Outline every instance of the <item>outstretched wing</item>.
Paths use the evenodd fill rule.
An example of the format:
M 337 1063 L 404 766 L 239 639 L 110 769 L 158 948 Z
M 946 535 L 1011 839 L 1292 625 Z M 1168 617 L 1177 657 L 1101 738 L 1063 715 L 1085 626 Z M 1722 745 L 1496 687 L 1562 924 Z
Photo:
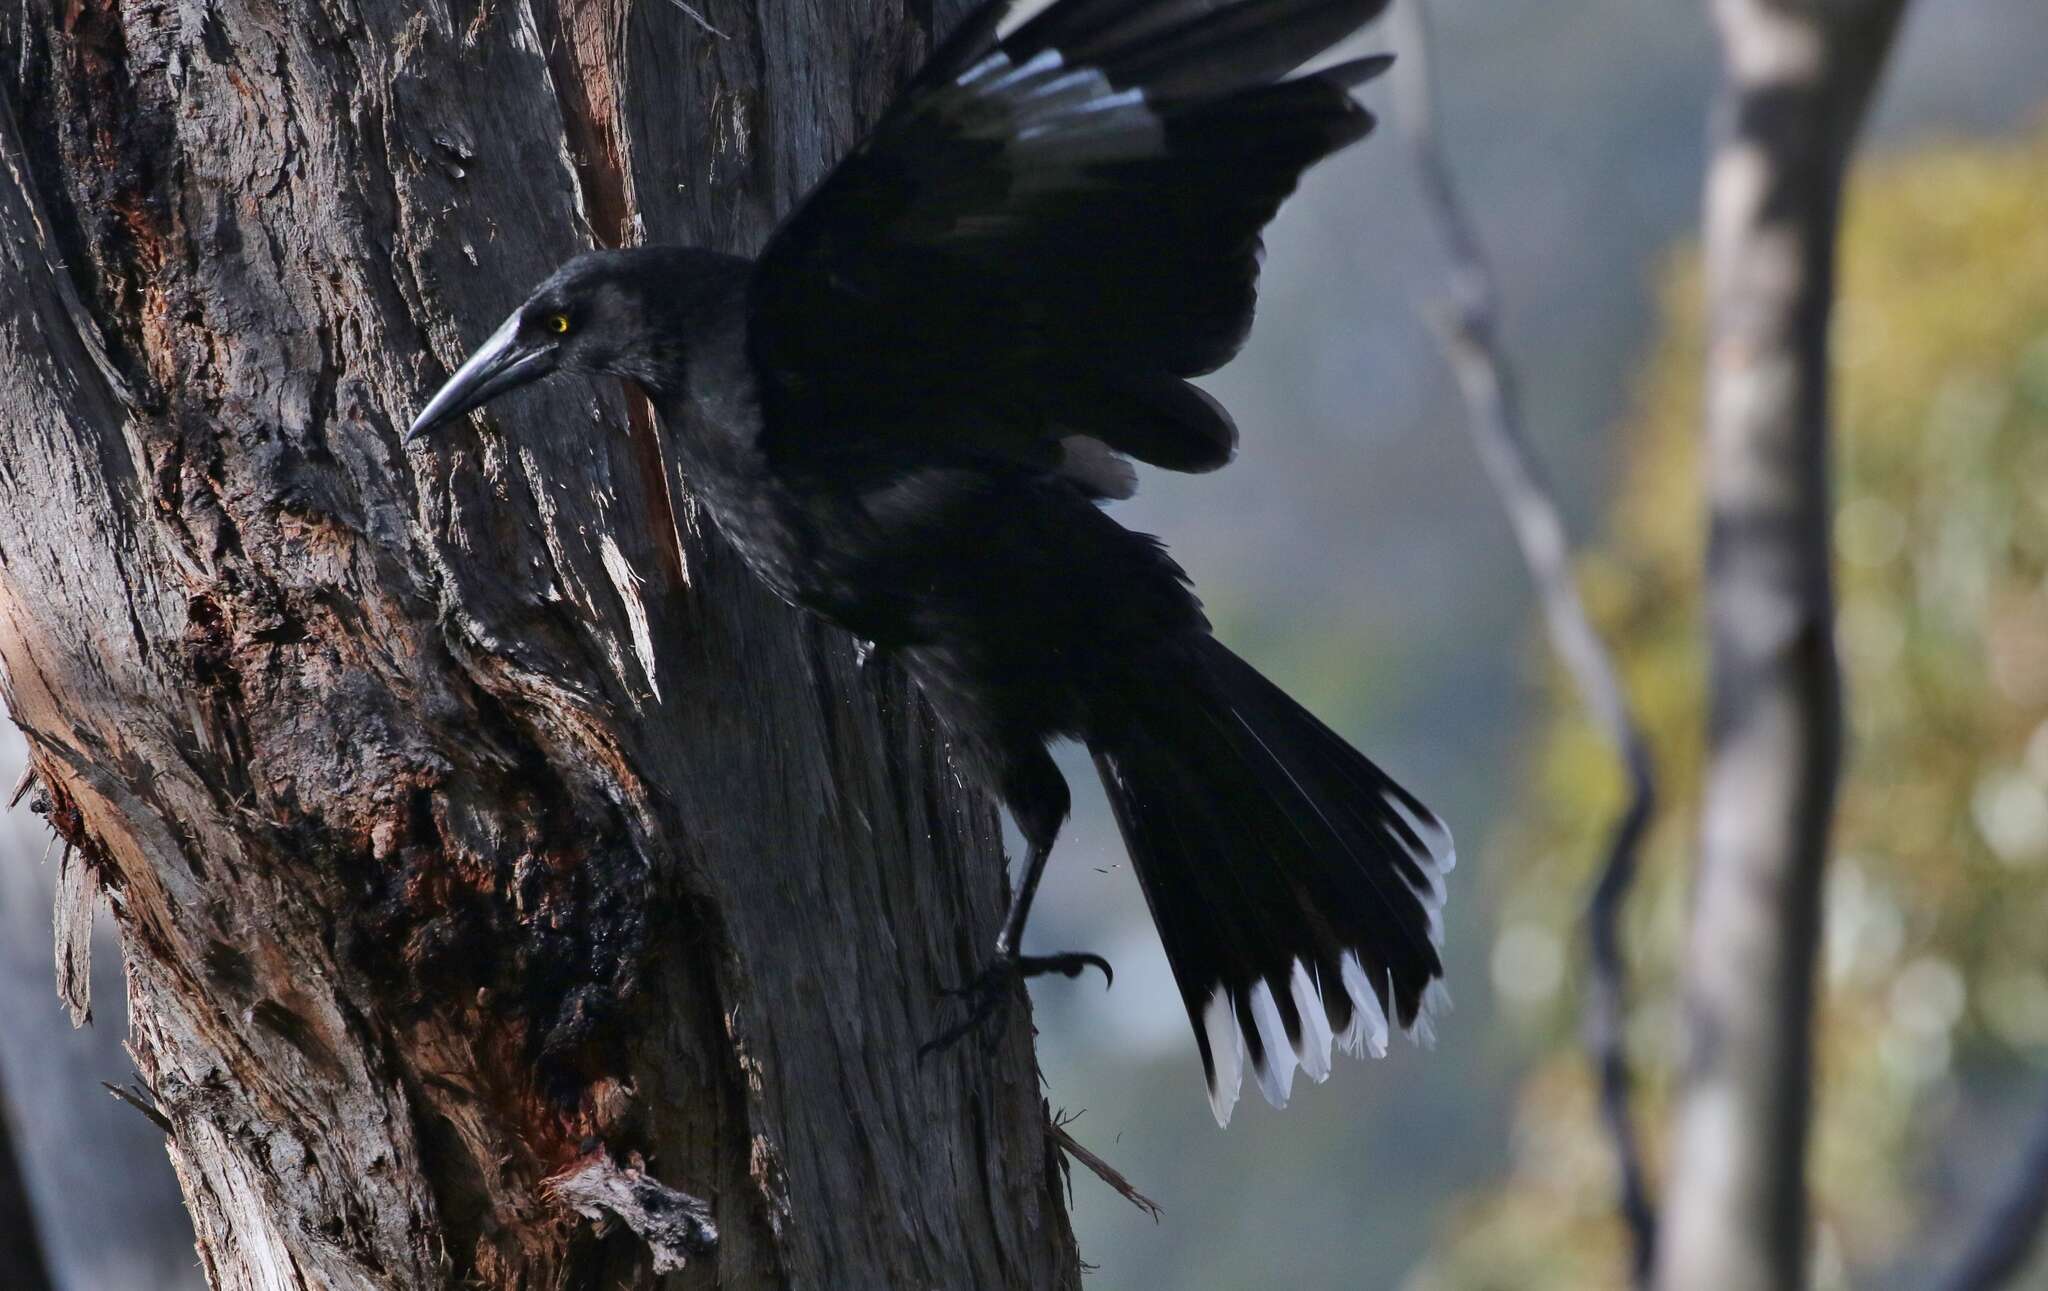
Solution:
M 821 460 L 969 452 L 1056 465 L 1064 438 L 1084 435 L 1148 463 L 1189 472 L 1212 469 L 1230 459 L 1237 433 L 1224 410 L 1183 379 L 1216 369 L 1239 349 L 1251 325 L 1263 228 L 1309 164 L 1367 133 L 1375 121 L 1346 91 L 1388 65 L 1379 57 L 1290 78 L 1288 74 L 1375 16 L 1387 0 L 1058 0 L 1018 24 L 999 0 L 980 9 L 928 63 L 874 131 L 785 222 L 760 256 L 751 293 L 750 345 L 768 403 L 771 451 Z

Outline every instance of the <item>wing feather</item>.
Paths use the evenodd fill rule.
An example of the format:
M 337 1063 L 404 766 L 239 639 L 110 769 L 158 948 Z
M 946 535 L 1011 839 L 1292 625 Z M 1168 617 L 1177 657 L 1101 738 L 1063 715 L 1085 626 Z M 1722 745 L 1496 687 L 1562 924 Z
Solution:
M 866 455 L 992 455 L 1059 468 L 1062 438 L 1080 434 L 1150 464 L 1191 472 L 1219 467 L 1233 454 L 1237 431 L 1219 405 L 1185 381 L 1223 364 L 1244 342 L 1255 304 L 1261 230 L 1310 164 L 1370 131 L 1374 119 L 1346 91 L 1386 66 L 1380 58 L 1290 78 L 1289 73 L 1377 14 L 1386 0 L 1057 0 L 1013 25 L 1000 4 L 978 11 L 923 69 L 874 131 L 789 218 L 761 254 L 752 284 L 750 346 L 767 398 L 773 451 L 840 463 Z

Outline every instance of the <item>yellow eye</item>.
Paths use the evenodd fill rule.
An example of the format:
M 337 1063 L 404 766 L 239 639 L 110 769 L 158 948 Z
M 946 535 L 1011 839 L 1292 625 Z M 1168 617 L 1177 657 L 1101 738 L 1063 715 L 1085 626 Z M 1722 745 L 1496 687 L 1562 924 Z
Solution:
M 569 318 L 564 314 L 558 313 L 549 316 L 545 321 L 545 327 L 551 332 L 559 335 L 569 333 L 571 325 Z

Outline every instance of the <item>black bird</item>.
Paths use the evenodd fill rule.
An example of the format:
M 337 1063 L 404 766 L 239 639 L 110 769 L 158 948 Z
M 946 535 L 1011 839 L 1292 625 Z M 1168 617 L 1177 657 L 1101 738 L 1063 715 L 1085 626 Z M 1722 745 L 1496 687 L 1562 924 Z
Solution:
M 1383 1053 L 1391 1020 L 1424 1040 L 1443 995 L 1440 912 L 1454 855 L 1447 830 L 1419 801 L 1214 638 L 1184 575 L 1155 539 L 1123 529 L 1097 506 L 1133 490 L 1131 459 L 1182 472 L 1214 470 L 1232 457 L 1238 432 L 1224 409 L 1185 380 L 1223 365 L 1249 332 L 1263 228 L 1309 164 L 1368 133 L 1375 120 L 1346 92 L 1388 66 L 1376 57 L 1300 74 L 1295 70 L 1376 15 L 1386 0 L 1057 0 L 1026 14 L 986 5 L 923 68 L 870 136 L 789 216 L 756 260 L 668 246 L 581 255 L 544 282 L 434 396 L 407 436 L 422 436 L 507 391 L 559 371 L 622 376 L 646 390 L 693 489 L 750 567 L 786 601 L 826 617 L 899 662 L 920 686 L 967 763 L 1010 809 L 1029 850 L 993 960 L 968 990 L 968 1018 L 933 1043 L 948 1044 L 1001 1008 L 1028 975 L 1110 967 L 1094 954 L 1023 955 L 1024 922 L 1070 797 L 1047 742 L 1075 738 L 1092 750 L 1194 1027 L 1214 1111 L 1227 1124 L 1247 1054 L 1269 1101 L 1284 1106 L 1296 1062 L 1316 1081 L 1328 1076 L 1331 1043 Z

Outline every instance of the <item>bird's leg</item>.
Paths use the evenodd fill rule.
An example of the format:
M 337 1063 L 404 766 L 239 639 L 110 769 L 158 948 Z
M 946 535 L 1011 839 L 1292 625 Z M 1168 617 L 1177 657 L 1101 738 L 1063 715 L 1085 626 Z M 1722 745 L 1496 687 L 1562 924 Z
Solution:
M 1103 972 L 1107 985 L 1113 982 L 1113 970 L 1105 957 L 1087 952 L 1069 952 L 1040 956 L 1024 956 L 1020 950 L 1024 928 L 1050 853 L 1050 847 L 1033 845 L 1028 848 L 1024 873 L 1012 897 L 1003 928 L 996 945 L 997 963 L 1008 963 L 1015 978 L 1023 979 L 1048 973 L 1058 973 L 1070 978 L 1078 977 L 1086 966 L 1095 966 Z
M 997 940 L 995 957 L 969 984 L 944 992 L 967 1001 L 968 1013 L 964 1019 L 920 1047 L 920 1056 L 943 1050 L 986 1025 L 992 1040 L 997 1033 L 992 1024 L 1001 1018 L 1028 978 L 1053 972 L 1074 979 L 1090 965 L 1103 971 L 1106 987 L 1113 981 L 1113 968 L 1103 956 L 1087 952 L 1068 952 L 1049 955 L 1023 955 L 1019 950 L 1025 925 L 1050 853 L 1049 841 L 1045 844 L 1030 843 L 1021 880 L 1012 896 L 1002 931 Z

